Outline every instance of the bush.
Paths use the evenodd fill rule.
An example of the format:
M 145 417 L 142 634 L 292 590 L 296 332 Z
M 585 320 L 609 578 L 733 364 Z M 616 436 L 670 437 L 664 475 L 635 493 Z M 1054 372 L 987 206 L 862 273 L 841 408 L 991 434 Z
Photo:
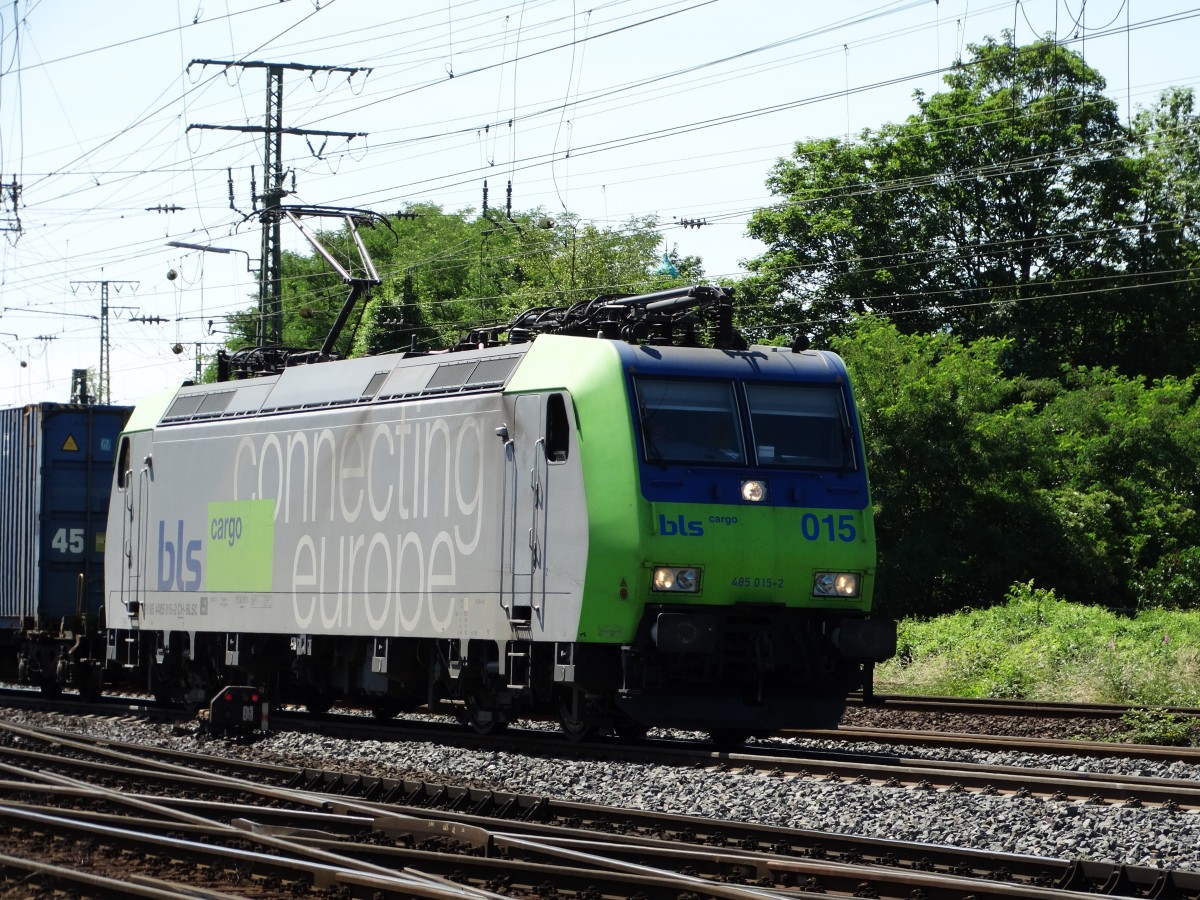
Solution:
M 1128 730 L 1121 735 L 1125 740 L 1137 743 L 1167 746 L 1193 746 L 1197 735 L 1197 727 L 1195 721 L 1188 717 L 1173 714 L 1161 709 L 1136 709 L 1128 711 L 1121 719 Z
M 1132 618 L 1098 606 L 1069 603 L 1049 591 L 1025 582 L 1011 587 L 1005 604 L 985 610 L 966 610 L 933 619 L 900 621 L 898 656 L 876 668 L 875 681 L 879 692 L 974 697 L 1000 697 L 1063 701 L 1125 703 L 1151 708 L 1200 705 L 1200 614 L 1164 609 L 1144 610 Z
M 1135 582 L 1139 608 L 1148 609 L 1152 608 L 1186 610 L 1200 610 L 1200 547 L 1191 547 L 1179 552 L 1167 554 L 1160 558 L 1157 564 Z

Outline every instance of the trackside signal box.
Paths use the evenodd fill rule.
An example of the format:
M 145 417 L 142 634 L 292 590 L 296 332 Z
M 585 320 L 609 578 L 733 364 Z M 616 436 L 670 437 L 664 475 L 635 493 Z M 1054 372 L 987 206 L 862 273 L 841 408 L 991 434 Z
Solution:
M 258 731 L 265 733 L 269 727 L 269 704 L 263 692 L 252 686 L 226 686 L 210 701 L 210 728 L 215 733 L 245 732 Z

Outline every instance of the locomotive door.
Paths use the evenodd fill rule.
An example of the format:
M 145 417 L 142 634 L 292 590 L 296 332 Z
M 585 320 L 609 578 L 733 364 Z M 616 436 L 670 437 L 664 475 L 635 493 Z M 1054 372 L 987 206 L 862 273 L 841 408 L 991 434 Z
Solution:
M 120 567 L 120 598 L 131 621 L 130 625 L 135 627 L 144 602 L 145 582 L 148 551 L 148 534 L 147 523 L 151 478 L 150 467 L 145 463 L 136 462 L 143 456 L 133 444 L 141 436 L 133 435 L 123 439 L 118 464 L 120 475 L 119 487 L 123 506 L 121 537 L 122 556 Z
M 505 499 L 502 542 L 501 589 L 502 604 L 510 620 L 519 624 L 531 624 L 534 615 L 543 616 L 545 594 L 545 556 L 548 533 L 546 511 L 547 467 L 543 423 L 544 396 L 522 395 L 516 398 L 514 426 L 510 441 L 506 443 Z

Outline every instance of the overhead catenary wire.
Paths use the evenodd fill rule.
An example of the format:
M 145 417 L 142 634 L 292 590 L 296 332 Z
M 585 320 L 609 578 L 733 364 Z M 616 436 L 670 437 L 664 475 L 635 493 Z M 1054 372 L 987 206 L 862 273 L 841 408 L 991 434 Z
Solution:
M 1007 242 L 979 242 L 971 247 L 977 251 L 986 251 L 1001 247 Z M 907 265 L 904 259 L 890 257 L 877 261 L 890 268 Z M 872 186 L 863 190 L 906 190 L 912 184 L 891 186 L 885 185 Z M 1104 235 L 1098 231 L 1079 235 L 1076 241 L 1084 241 L 1093 240 Z M 926 257 L 930 256 L 929 252 L 914 251 L 906 255 L 911 258 Z M 1045 234 L 1040 236 L 1046 240 L 1053 240 L 1063 235 Z M 876 260 L 865 259 L 859 260 L 860 264 L 876 262 Z M 1116 228 L 1108 229 L 1112 233 L 1117 233 L 1127 229 Z M 1152 227 L 1162 230 L 1159 223 L 1151 223 Z M 863 265 L 863 271 L 872 271 L 871 266 Z M 971 178 L 972 173 L 965 173 L 963 178 Z M 493 262 L 499 262 L 505 257 L 496 257 Z
M 837 94 L 837 92 L 832 92 L 831 94 L 812 97 L 808 98 L 808 102 L 819 102 Z M 382 144 L 378 144 L 375 149 L 385 149 L 387 145 Z M 697 127 L 703 127 L 706 123 L 690 123 Z M 731 117 L 731 121 L 740 121 L 742 117 Z M 911 79 L 917 77 L 911 74 L 905 77 Z M 753 111 L 749 111 L 743 114 L 752 114 Z M 872 85 L 866 87 L 873 87 L 879 85 Z M 930 73 L 919 73 L 921 75 Z
M 1014 171 L 1022 165 L 1033 165 L 1050 161 L 1050 153 L 1026 158 L 1007 160 L 1002 163 L 982 165 L 971 169 L 962 170 L 952 177 L 961 180 L 992 174 L 1002 173 L 1010 169 Z M 858 191 L 901 190 L 919 183 L 916 178 L 891 182 L 876 182 L 860 187 Z M 1114 149 L 1117 145 L 1099 145 L 1081 149 L 1082 154 L 1094 156 L 1105 149 Z M 751 209 L 728 214 L 741 217 Z M 768 207 L 777 205 L 777 201 L 765 203 Z M 815 195 L 812 199 L 820 199 L 820 195 Z M 942 178 L 946 178 L 946 174 L 938 174 Z M 936 132 L 945 135 L 947 131 Z
M 211 200 L 205 203 L 195 203 L 196 209 L 204 208 L 210 213 L 220 210 L 224 205 L 224 173 L 226 169 L 226 160 L 221 160 L 220 155 L 228 150 L 239 152 L 238 148 L 232 142 L 225 147 L 219 147 L 213 142 L 207 142 L 195 157 L 199 165 L 191 167 L 191 171 L 200 179 L 205 177 L 205 160 L 212 160 L 213 164 L 207 167 L 208 173 L 211 177 L 209 183 L 205 184 L 203 180 L 199 182 L 201 190 L 207 193 L 209 197 L 215 196 L 219 198 L 219 205 Z M 94 216 L 97 224 L 107 211 L 116 207 L 111 202 L 112 198 L 116 196 L 116 192 L 110 181 L 112 176 L 106 174 L 101 171 L 101 178 L 109 182 L 107 189 L 111 193 L 95 205 L 90 205 L 86 203 L 78 204 L 80 211 L 77 215 Z M 161 249 L 152 241 L 146 241 L 143 248 L 139 251 L 134 249 L 129 252 L 119 250 L 107 261 L 110 266 L 114 265 L 122 259 L 126 259 L 132 262 L 137 260 L 139 256 L 143 258 L 153 256 L 156 252 L 161 254 Z M 394 153 L 393 149 L 383 144 L 372 147 L 372 153 L 368 160 L 370 164 L 375 165 L 378 159 L 380 167 L 389 167 L 396 168 L 398 158 Z M 719 211 L 725 218 L 718 220 L 708 215 L 706 209 L 705 214 L 710 221 L 731 222 L 740 222 L 754 208 L 754 204 L 746 204 L 741 210 L 733 209 L 728 205 Z M 216 229 L 214 233 L 228 230 L 233 223 L 232 217 L 222 214 L 217 216 L 205 215 L 204 224 L 209 230 Z M 392 202 L 399 203 L 409 198 L 394 190 L 390 192 L 381 192 L 367 197 L 369 202 L 363 205 L 375 205 L 375 200 L 382 197 L 381 204 L 382 211 L 388 211 L 387 204 L 390 198 Z M 571 115 L 573 119 L 587 113 L 588 94 L 578 94 L 573 98 L 560 92 L 560 101 L 569 99 L 573 102 L 579 101 L 578 108 L 572 108 Z M 534 196 L 526 192 L 533 183 L 530 179 L 531 175 L 538 174 L 539 170 L 533 166 L 523 169 L 522 193 L 521 198 Z M 462 187 L 466 186 L 444 188 L 433 184 L 424 188 L 424 196 L 439 199 L 430 192 L 439 191 L 444 195 L 451 196 Z M 315 111 L 323 110 L 327 112 L 333 111 L 328 101 L 336 99 L 336 95 L 327 94 L 322 96 L 317 104 L 313 104 L 311 108 Z M 459 37 L 460 9 L 458 4 L 454 4 L 455 36 L 455 48 L 456 64 L 459 51 Z M 529 141 L 534 140 L 533 132 L 525 129 L 522 133 L 522 147 Z M 547 158 L 545 162 L 545 167 L 542 171 L 549 185 L 550 162 Z M 620 178 L 603 177 L 604 183 L 611 185 L 621 183 Z M 128 180 L 130 184 L 137 182 L 136 169 L 131 169 L 131 174 Z M 396 183 L 397 179 L 390 179 L 386 181 L 380 180 L 381 188 Z M 22 273 L 15 268 L 11 273 L 14 280 L 22 279 Z M 128 209 L 133 210 L 140 208 L 141 204 L 133 202 L 127 204 Z M 164 131 L 163 150 L 169 150 L 169 141 L 165 140 L 168 132 Z M 614 220 L 619 221 L 625 219 L 625 214 L 619 211 Z M 39 254 L 43 252 L 41 248 L 48 248 L 49 244 L 42 242 L 38 248 Z M 22 254 L 22 258 L 32 260 L 36 254 Z M 726 55 L 720 53 L 711 53 L 704 56 L 716 57 Z M 555 112 L 552 117 L 557 121 L 562 114 L 561 112 Z M 703 163 L 695 167 L 700 172 L 704 171 Z M 971 4 L 973 14 L 980 4 Z M 165 165 L 161 167 L 164 176 L 169 167 Z M 468 41 L 471 36 L 464 32 L 463 39 Z M 446 15 L 446 7 L 442 7 L 443 21 Z M 1095 38 L 1094 32 L 1089 30 L 1088 37 Z M 679 158 L 685 160 L 691 158 L 691 155 L 685 155 Z M 168 155 L 163 161 L 168 163 L 171 161 Z M 526 157 L 533 157 L 530 152 L 526 151 Z M 74 197 L 71 199 L 88 199 L 85 197 Z M 214 281 L 208 280 L 206 284 L 213 285 Z M 592 180 L 596 181 L 598 185 L 600 179 L 595 179 L 593 175 Z M 376 153 L 377 149 L 382 150 L 382 154 Z M 754 104 L 743 104 L 748 108 Z M 530 144 L 531 149 L 539 149 Z M 649 153 L 645 156 L 650 157 L 654 155 Z M 572 156 L 574 159 L 575 153 L 573 148 Z M 451 205 L 447 205 L 447 209 L 453 208 Z M 508 8 L 515 9 L 515 4 Z M 194 221 L 188 224 L 195 226 Z M 312 11 L 311 5 L 307 11 Z M 596 152 L 606 152 L 601 149 Z M 628 173 L 636 176 L 635 172 Z M 60 256 L 61 252 L 53 255 Z M 110 154 L 115 158 L 117 154 Z M 93 155 L 92 160 L 98 158 Z M 664 225 L 664 229 L 671 226 Z M 97 257 L 93 256 L 95 260 L 99 261 Z M 173 232 L 176 226 L 172 225 Z M 39 299 L 34 296 L 30 299 Z M 391 154 L 391 159 L 386 158 Z M 841 42 L 837 45 L 841 48 Z M 548 137 L 545 143 L 549 143 Z M 64 194 L 64 200 L 68 196 Z M 162 226 L 156 226 L 157 230 Z M 677 211 L 684 214 L 682 210 Z M 521 164 L 518 160 L 517 165 Z M 214 151 L 217 155 L 213 155 Z

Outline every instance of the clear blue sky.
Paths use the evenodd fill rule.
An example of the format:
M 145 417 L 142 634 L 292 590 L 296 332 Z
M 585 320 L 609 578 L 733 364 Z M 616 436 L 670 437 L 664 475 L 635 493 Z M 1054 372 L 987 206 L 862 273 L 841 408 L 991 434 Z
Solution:
M 1200 8 L 1172 0 L 912 0 L 815 3 L 804 0 L 613 0 L 590 5 L 570 0 L 412 0 L 207 0 L 128 0 L 120 5 L 22 0 L 0 10 L 0 177 L 21 187 L 19 208 L 4 194 L 0 293 L 0 407 L 69 397 L 70 369 L 99 366 L 99 281 L 109 280 L 112 400 L 124 403 L 193 375 L 196 349 L 215 350 L 206 322 L 248 305 L 256 289 L 246 263 L 258 257 L 258 226 L 230 208 L 229 173 L 239 211 L 250 212 L 251 166 L 262 188 L 262 137 L 189 125 L 264 125 L 265 71 L 188 64 L 196 58 L 371 68 L 355 75 L 287 73 L 282 119 L 285 127 L 368 133 L 353 141 L 284 137 L 283 153 L 297 185 L 290 202 L 366 207 L 387 214 L 414 200 L 478 212 L 486 178 L 491 206 L 503 207 L 510 179 L 515 209 L 568 210 L 602 226 L 618 227 L 632 217 L 658 216 L 667 244 L 703 257 L 709 277 L 734 276 L 761 248 L 743 236 L 749 212 L 770 201 L 763 182 L 770 166 L 800 138 L 852 135 L 913 113 L 912 91 L 939 89 L 939 75 L 970 43 L 1014 29 L 1019 42 L 1054 33 L 1101 71 L 1124 116 L 1169 87 L 1197 82 Z M 165 246 L 172 240 L 234 248 L 242 254 L 195 253 Z M 704 228 L 681 229 L 679 219 L 707 219 Z M 300 237 L 285 231 L 287 245 L 304 252 Z

